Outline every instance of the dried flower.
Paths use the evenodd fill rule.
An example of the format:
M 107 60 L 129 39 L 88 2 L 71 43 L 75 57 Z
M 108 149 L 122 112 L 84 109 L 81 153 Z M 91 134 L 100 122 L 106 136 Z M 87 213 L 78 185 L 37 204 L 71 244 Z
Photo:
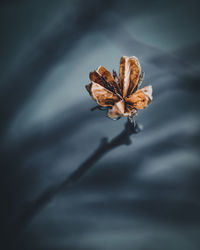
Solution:
M 136 57 L 132 57 L 122 56 L 120 62 L 120 67 L 119 78 L 114 70 L 112 75 L 107 69 L 102 66 L 99 66 L 98 69 L 90 73 L 89 78 L 90 76 L 91 83 L 85 86 L 91 96 L 97 103 L 100 107 L 104 107 L 108 108 L 108 117 L 112 119 L 118 119 L 121 117 L 127 117 L 130 119 L 137 113 L 139 109 L 144 109 L 151 103 L 152 99 L 152 86 L 150 85 L 140 89 L 138 89 L 141 84 L 143 77 L 138 59 Z

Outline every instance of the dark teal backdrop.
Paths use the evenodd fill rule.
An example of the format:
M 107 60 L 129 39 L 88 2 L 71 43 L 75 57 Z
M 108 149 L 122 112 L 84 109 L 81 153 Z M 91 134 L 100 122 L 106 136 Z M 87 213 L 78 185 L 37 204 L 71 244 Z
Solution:
M 200 157 L 199 153 L 200 137 L 200 119 L 199 115 L 200 101 L 200 58 L 199 5 L 198 1 L 155 1 L 113 0 L 91 1 L 87 0 L 31 1 L 1 1 L 0 6 L 0 129 L 1 143 L 0 147 L 1 219 L 0 223 L 2 243 L 0 249 L 37 250 L 200 250 Z M 57 186 L 95 152 L 104 137 L 110 140 L 116 136 L 124 129 L 125 119 L 114 121 L 107 118 L 104 111 L 89 111 L 95 104 L 86 91 L 84 86 L 89 83 L 88 74 L 101 64 L 110 70 L 119 68 L 119 60 L 122 55 L 137 56 L 145 73 L 144 85 L 152 84 L 154 101 L 148 108 L 140 112 L 136 118 L 137 122 L 143 125 L 143 131 L 131 136 L 131 144 L 117 147 L 101 157 L 80 180 L 69 189 L 65 185 L 57 190 Z

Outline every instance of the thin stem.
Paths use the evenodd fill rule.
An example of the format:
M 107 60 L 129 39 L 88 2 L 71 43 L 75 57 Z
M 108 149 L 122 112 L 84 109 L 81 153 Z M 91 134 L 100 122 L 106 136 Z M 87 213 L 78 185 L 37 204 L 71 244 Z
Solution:
M 18 236 L 20 232 L 24 229 L 35 215 L 46 205 L 63 189 L 69 189 L 101 158 L 110 151 L 115 148 L 122 145 L 127 145 L 131 144 L 130 136 L 133 134 L 138 133 L 141 129 L 136 123 L 132 123 L 128 120 L 123 131 L 109 142 L 107 138 L 102 139 L 99 146 L 92 155 L 87 158 L 72 174 L 61 182 L 49 188 L 36 200 L 32 202 L 15 222 L 14 225 L 11 225 L 13 235 Z

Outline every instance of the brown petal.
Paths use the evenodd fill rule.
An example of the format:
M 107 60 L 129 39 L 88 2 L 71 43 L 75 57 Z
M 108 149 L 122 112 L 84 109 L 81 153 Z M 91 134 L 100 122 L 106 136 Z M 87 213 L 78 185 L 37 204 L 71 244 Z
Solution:
M 85 86 L 85 87 L 91 96 L 91 89 L 92 83 L 89 84 Z
M 120 60 L 120 84 L 121 94 L 125 97 L 133 93 L 138 83 L 138 82 L 140 75 L 141 70 L 139 62 L 137 58 L 136 57 L 132 57 L 122 56 Z
M 111 107 L 117 102 L 120 100 L 118 96 L 114 94 L 113 93 L 102 86 L 98 84 L 93 82 L 93 83 L 87 85 L 86 88 L 92 97 L 100 106 L 107 107 Z
M 113 105 L 112 109 L 109 109 L 108 114 L 107 114 L 109 118 L 114 119 L 116 119 L 120 117 L 124 116 L 125 106 L 124 102 L 125 101 L 121 100 L 117 102 Z
M 138 90 L 134 93 L 128 97 L 125 98 L 125 102 L 126 102 L 129 108 L 130 110 L 132 106 L 133 110 L 134 108 L 139 109 L 143 109 L 148 106 L 151 102 L 152 98 L 152 86 L 150 85 Z
M 117 82 L 119 90 L 119 93 L 121 93 L 119 82 L 119 78 L 116 71 L 114 69 L 113 71 L 113 77 L 115 81 L 116 82 Z
M 91 81 L 104 87 L 105 88 L 107 88 L 107 83 L 106 82 L 101 76 L 98 72 L 94 71 L 92 72 L 90 72 L 89 77 Z
M 117 94 L 120 94 L 120 89 L 118 84 L 114 79 L 112 75 L 105 67 L 101 66 L 99 66 L 97 70 L 97 71 L 109 85 L 109 86 L 111 89 L 112 90 Z

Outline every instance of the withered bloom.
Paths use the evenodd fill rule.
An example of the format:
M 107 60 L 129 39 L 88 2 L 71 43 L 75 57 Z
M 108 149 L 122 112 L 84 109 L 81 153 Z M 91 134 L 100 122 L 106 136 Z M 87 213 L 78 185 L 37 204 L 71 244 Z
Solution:
M 90 73 L 89 78 L 90 76 L 91 83 L 85 86 L 91 96 L 97 103 L 99 106 L 108 108 L 108 117 L 112 119 L 117 119 L 121 117 L 126 117 L 131 118 L 137 113 L 139 109 L 143 109 L 147 107 L 151 102 L 152 98 L 152 86 L 150 85 L 140 89 L 138 89 L 142 81 L 143 77 L 138 59 L 136 57 L 132 57 L 122 56 L 120 62 L 120 67 L 119 78 L 114 70 L 112 75 L 107 69 L 102 66 L 99 66 L 98 69 Z

